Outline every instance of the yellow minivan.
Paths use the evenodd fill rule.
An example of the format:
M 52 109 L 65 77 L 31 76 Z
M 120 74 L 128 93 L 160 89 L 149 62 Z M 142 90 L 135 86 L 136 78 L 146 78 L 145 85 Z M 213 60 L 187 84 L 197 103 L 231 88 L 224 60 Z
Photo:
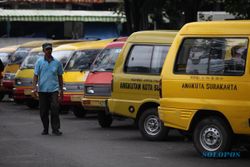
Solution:
M 32 85 L 32 81 L 34 74 L 34 67 L 36 62 L 40 57 L 44 56 L 44 53 L 41 46 L 34 48 L 30 51 L 28 56 L 25 58 L 15 76 L 15 79 L 13 91 L 13 95 L 14 101 L 19 102 L 25 102 L 27 106 L 31 108 L 35 108 L 38 107 L 38 101 L 33 99 L 31 96 Z M 60 45 L 69 43 L 73 43 L 80 42 L 77 40 L 51 40 L 53 41 L 49 41 L 53 46 L 54 47 L 60 46 Z M 55 54 L 56 58 L 58 57 Z
M 71 108 L 73 112 L 76 117 L 84 117 L 86 113 L 86 110 L 82 107 L 81 102 L 84 92 L 84 82 L 86 78 L 85 73 L 87 74 L 90 68 L 90 66 L 96 57 L 103 48 L 113 40 L 114 39 L 109 39 L 105 40 L 93 41 L 81 43 L 77 43 L 73 45 L 69 46 L 64 45 L 55 49 L 55 52 L 64 49 L 65 52 L 66 47 L 69 52 L 72 51 L 72 55 L 70 59 L 64 69 L 63 79 L 64 81 L 64 96 L 62 101 L 60 102 L 61 108 L 65 109 L 70 108 Z
M 168 130 L 159 120 L 157 108 L 159 105 L 159 88 L 160 74 L 165 57 L 176 34 L 176 31 L 140 31 L 142 32 L 137 32 L 130 35 L 118 57 L 113 72 L 113 77 L 111 89 L 111 96 L 107 103 L 107 110 L 104 112 L 99 112 L 98 117 L 99 124 L 103 127 L 108 127 L 111 125 L 113 116 L 131 118 L 135 120 L 143 137 L 149 140 L 161 140 L 165 138 L 168 132 Z
M 12 96 L 13 94 L 12 90 L 14 86 L 14 83 L 15 75 L 20 66 L 22 62 L 28 54 L 31 49 L 37 47 L 41 46 L 45 41 L 45 40 L 41 41 L 34 41 L 25 43 L 20 45 L 12 55 L 11 54 L 10 60 L 6 66 L 4 71 L 3 82 L 2 80 L 3 86 L 5 91 L 0 93 L 9 94 L 9 96 Z M 19 100 L 18 102 L 20 102 Z
M 203 156 L 212 155 L 216 155 L 217 153 L 230 151 L 233 140 L 233 136 L 242 135 L 250 135 L 250 97 L 248 93 L 250 90 L 250 68 L 249 64 L 250 58 L 249 44 L 250 36 L 250 21 L 223 21 L 219 22 L 200 22 L 187 24 L 179 31 L 169 51 L 162 70 L 161 94 L 159 111 L 159 115 L 165 126 L 179 129 L 193 134 L 193 143 L 198 152 Z

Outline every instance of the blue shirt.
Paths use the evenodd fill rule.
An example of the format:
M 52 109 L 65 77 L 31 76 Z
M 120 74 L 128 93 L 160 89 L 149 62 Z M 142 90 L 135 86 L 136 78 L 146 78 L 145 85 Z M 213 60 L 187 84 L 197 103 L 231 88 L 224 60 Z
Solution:
M 59 86 L 58 75 L 62 75 L 63 73 L 63 68 L 61 63 L 57 60 L 53 58 L 50 62 L 50 63 L 43 57 L 41 58 L 39 58 L 35 65 L 34 74 L 38 76 L 38 92 L 54 92 L 59 90 Z

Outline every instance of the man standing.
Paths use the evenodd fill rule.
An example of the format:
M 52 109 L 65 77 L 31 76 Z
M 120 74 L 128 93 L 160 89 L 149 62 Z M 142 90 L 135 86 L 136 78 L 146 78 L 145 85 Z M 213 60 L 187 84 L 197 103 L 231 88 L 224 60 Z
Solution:
M 48 135 L 49 133 L 49 116 L 50 114 L 52 133 L 55 135 L 60 135 L 63 133 L 59 131 L 60 127 L 59 110 L 58 93 L 60 93 L 60 98 L 64 97 L 63 96 L 63 77 L 62 79 L 63 69 L 62 64 L 51 55 L 52 51 L 52 44 L 48 43 L 44 43 L 42 46 L 44 54 L 45 54 L 43 58 L 40 58 L 37 62 L 35 66 L 33 81 L 33 90 L 36 95 L 37 91 L 39 95 L 40 111 L 40 116 L 43 124 L 44 130 L 42 131 L 42 135 Z M 38 88 L 37 86 L 38 83 Z

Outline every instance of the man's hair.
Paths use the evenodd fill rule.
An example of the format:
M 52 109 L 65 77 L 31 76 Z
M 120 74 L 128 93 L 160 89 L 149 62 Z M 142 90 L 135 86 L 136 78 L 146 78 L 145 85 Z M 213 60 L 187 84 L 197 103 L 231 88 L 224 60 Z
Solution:
M 43 50 L 50 49 L 52 49 L 52 44 L 50 43 L 46 43 L 42 44 L 42 46 Z

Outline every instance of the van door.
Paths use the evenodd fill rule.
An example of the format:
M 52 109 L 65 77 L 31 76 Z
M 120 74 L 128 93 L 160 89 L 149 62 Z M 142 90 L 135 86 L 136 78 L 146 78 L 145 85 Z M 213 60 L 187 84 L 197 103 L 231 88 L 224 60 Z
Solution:
M 158 103 L 159 95 L 159 83 L 162 66 L 169 48 L 169 46 L 163 45 L 155 45 L 137 44 L 130 47 L 123 64 L 122 71 L 119 73 L 114 72 L 113 78 L 114 90 L 112 94 L 112 99 L 114 99 L 116 105 L 114 105 L 114 113 L 125 116 L 135 118 L 138 110 L 141 105 L 146 101 Z

